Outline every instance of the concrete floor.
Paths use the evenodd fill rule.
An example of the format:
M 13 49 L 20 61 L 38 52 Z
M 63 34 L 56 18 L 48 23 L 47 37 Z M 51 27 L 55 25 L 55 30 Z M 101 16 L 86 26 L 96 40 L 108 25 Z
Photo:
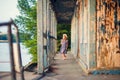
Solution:
M 60 54 L 58 54 L 55 56 L 55 60 L 54 63 L 51 68 L 52 68 L 51 71 L 52 72 L 46 73 L 46 76 L 38 80 L 120 80 L 120 75 L 102 75 L 104 74 L 100 75 L 93 75 L 89 74 L 89 75 L 84 73 L 81 68 L 75 60 L 71 54 L 67 54 L 67 58 L 66 60 L 62 60 L 62 58 Z
M 41 76 L 36 74 L 33 72 L 25 72 L 27 71 L 24 72 L 25 80 L 33 80 L 35 78 Z M 9 72 L 0 72 L 0 80 L 11 80 L 11 73 Z M 21 80 L 20 74 L 17 73 L 17 79 L 15 80 Z
M 25 78 L 25 80 L 37 80 L 35 79 L 40 80 L 120 80 L 120 75 L 102 75 L 104 74 L 100 75 L 89 75 L 84 73 L 81 68 L 75 60 L 71 54 L 67 54 L 67 58 L 66 60 L 62 60 L 62 58 L 60 54 L 57 54 L 54 59 L 55 59 L 55 60 L 51 67 L 49 72 L 45 73 L 45 76 L 39 79 L 38 78 L 42 76 L 37 74 L 36 74 L 33 72 L 26 72 L 26 71 L 24 72 Z M 4 73 L 0 72 L 0 80 L 11 80 L 10 75 L 10 73 Z M 19 73 L 18 75 L 17 73 L 17 80 L 21 80 L 20 77 Z

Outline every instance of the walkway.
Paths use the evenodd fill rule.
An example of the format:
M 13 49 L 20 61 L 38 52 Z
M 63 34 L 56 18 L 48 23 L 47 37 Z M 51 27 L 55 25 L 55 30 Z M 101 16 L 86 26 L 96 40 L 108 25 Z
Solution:
M 55 59 L 54 64 L 52 64 L 50 72 L 47 72 L 43 78 L 37 80 L 120 80 L 120 75 L 88 75 L 83 72 L 81 68 L 75 60 L 72 55 L 68 53 L 67 55 L 67 59 L 66 60 L 62 60 L 61 55 L 59 54 L 56 55 L 54 59 Z M 35 80 L 39 77 L 41 77 L 41 75 L 36 74 L 33 72 L 26 72 L 25 70 L 24 74 L 25 76 L 25 80 Z M 0 80 L 10 80 L 10 73 L 0 73 Z M 17 75 L 17 80 L 20 80 L 20 75 Z
M 41 79 L 38 80 L 120 80 L 120 75 L 88 75 L 83 72 L 81 68 L 77 63 L 71 54 L 67 54 L 67 58 L 66 60 L 62 60 L 60 53 L 59 55 L 58 53 L 55 57 L 55 61 L 54 63 L 51 67 L 51 72 L 48 72 L 45 77 L 44 77 Z

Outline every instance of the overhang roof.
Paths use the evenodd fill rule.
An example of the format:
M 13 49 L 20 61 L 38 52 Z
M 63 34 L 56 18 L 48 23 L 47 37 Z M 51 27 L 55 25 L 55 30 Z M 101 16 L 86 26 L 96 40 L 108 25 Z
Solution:
M 74 12 L 74 9 L 76 0 L 51 0 L 53 6 L 53 10 L 54 10 L 57 18 L 57 22 L 60 23 L 71 23 L 72 16 Z

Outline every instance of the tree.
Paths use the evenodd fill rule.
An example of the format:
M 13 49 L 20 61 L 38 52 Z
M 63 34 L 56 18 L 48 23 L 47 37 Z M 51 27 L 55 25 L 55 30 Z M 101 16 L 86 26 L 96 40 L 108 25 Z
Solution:
M 24 42 L 23 43 L 26 47 L 27 49 L 28 47 L 29 52 L 32 56 L 32 61 L 35 62 L 37 61 L 37 23 L 36 19 L 37 21 L 36 16 L 36 0 L 18 0 L 18 4 L 17 6 L 20 12 L 20 15 L 16 17 L 18 18 L 15 19 L 15 22 L 19 27 L 20 34 L 23 34 L 19 36 L 23 39 L 20 39 Z

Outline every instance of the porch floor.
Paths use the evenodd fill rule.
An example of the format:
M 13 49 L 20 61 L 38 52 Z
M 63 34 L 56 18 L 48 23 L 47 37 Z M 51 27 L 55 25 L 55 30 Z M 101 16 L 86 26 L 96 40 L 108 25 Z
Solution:
M 55 59 L 55 60 L 51 67 L 51 72 L 46 73 L 46 75 L 42 78 L 38 80 L 120 80 L 120 75 L 102 75 L 104 74 L 100 75 L 95 75 L 89 74 L 89 75 L 83 72 L 82 68 L 80 66 L 73 57 L 72 54 L 68 53 L 67 55 L 67 59 L 66 60 L 62 60 L 62 58 L 60 54 L 57 54 L 54 59 Z

